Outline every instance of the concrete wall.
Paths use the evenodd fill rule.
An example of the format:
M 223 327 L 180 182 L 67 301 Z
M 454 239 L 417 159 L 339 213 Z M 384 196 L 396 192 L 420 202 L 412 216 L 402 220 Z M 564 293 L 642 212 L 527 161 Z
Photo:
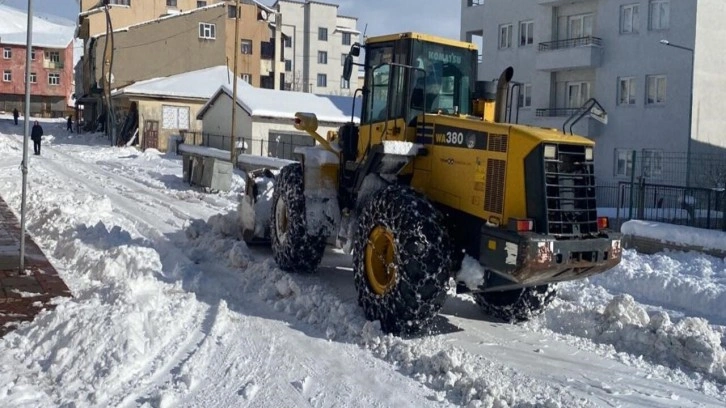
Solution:
M 220 65 L 226 65 L 227 27 L 228 20 L 226 7 L 204 9 L 198 12 L 136 26 L 114 34 L 114 48 L 115 52 L 113 64 L 114 81 L 111 87 L 119 88 L 141 80 L 162 77 Z M 106 40 L 106 35 L 99 37 L 95 47 L 96 62 L 94 78 L 101 83 L 103 54 Z M 216 24 L 216 40 L 199 38 L 199 22 Z
M 164 129 L 163 125 L 162 110 L 164 105 L 189 108 L 190 116 L 189 128 L 182 130 L 197 131 L 201 131 L 203 122 L 195 119 L 205 102 L 201 100 L 197 101 L 183 100 L 158 100 L 146 98 L 134 97 L 130 97 L 120 101 L 119 106 L 127 109 L 131 101 L 136 101 L 138 106 L 139 114 L 139 123 L 140 145 L 142 144 L 144 136 L 143 131 L 145 126 L 144 122 L 150 120 L 159 121 L 159 141 L 158 150 L 167 152 L 169 136 L 174 135 L 178 135 L 182 129 Z
M 693 49 L 696 36 L 696 0 L 670 0 L 670 24 L 667 30 L 651 30 L 649 26 L 649 0 L 603 0 L 553 1 L 544 6 L 530 0 L 487 0 L 483 6 L 467 7 L 467 0 L 462 0 L 461 38 L 465 39 L 473 32 L 481 32 L 484 38 L 483 59 L 478 72 L 480 79 L 491 80 L 509 65 L 514 67 L 514 81 L 532 84 L 532 107 L 520 109 L 519 122 L 560 129 L 567 117 L 536 117 L 536 110 L 564 107 L 564 82 L 583 79 L 591 82 L 590 96 L 595 97 L 608 113 L 610 121 L 606 127 L 590 119 L 583 119 L 575 128 L 576 132 L 592 138 L 597 144 L 595 155 L 597 181 L 607 182 L 621 180 L 614 175 L 615 149 L 659 149 L 665 152 L 686 152 L 688 143 L 688 111 L 691 63 L 689 52 L 660 44 L 661 38 Z M 567 39 L 567 17 L 584 13 L 595 13 L 593 35 L 602 39 L 602 52 L 599 65 L 581 69 L 564 69 L 553 72 L 540 71 L 535 68 L 538 55 L 549 51 L 539 51 L 538 43 Z M 719 84 L 726 80 L 717 78 L 724 57 L 718 45 L 725 6 L 717 0 L 699 1 L 699 31 L 703 40 L 699 42 L 696 55 L 697 75 L 700 67 L 703 73 L 711 73 L 710 82 Z M 718 139 L 717 130 L 724 119 L 717 112 L 716 93 L 711 92 L 707 97 L 703 91 L 699 94 L 711 102 L 701 102 L 698 122 L 703 130 L 701 138 Z M 666 103 L 662 105 L 646 105 L 646 79 L 647 75 L 666 75 Z M 639 3 L 639 32 L 635 34 L 620 34 L 620 6 Z M 636 103 L 632 105 L 618 105 L 618 81 L 620 77 L 634 77 L 636 82 Z M 534 44 L 520 47 L 518 41 L 519 21 L 534 20 Z M 499 26 L 506 23 L 513 24 L 513 48 L 498 49 Z M 704 90 L 713 88 L 704 77 L 695 81 Z M 699 109 L 697 102 L 693 109 Z
M 726 18 L 726 2 L 719 0 L 699 0 L 697 16 L 695 52 L 695 64 L 693 120 L 692 134 L 695 142 L 692 147 L 695 152 L 703 150 L 698 148 L 699 145 L 711 146 L 726 148 L 726 115 L 724 115 L 723 102 L 726 95 L 726 77 L 723 72 L 726 65 L 726 55 L 723 51 L 726 34 L 726 26 L 723 22 Z M 688 58 L 687 51 L 680 52 L 679 58 Z
M 113 5 L 110 10 L 110 15 L 115 29 L 121 28 L 147 21 L 156 19 L 165 15 L 192 10 L 196 8 L 197 0 L 177 0 L 177 7 L 168 7 L 165 0 L 132 0 L 130 6 L 117 5 Z M 89 15 L 83 18 L 87 27 L 87 36 L 94 36 L 106 32 L 106 18 L 105 13 L 98 13 Z M 98 0 L 80 0 L 80 12 L 87 11 L 98 4 Z M 227 0 L 207 0 L 207 5 L 216 4 Z

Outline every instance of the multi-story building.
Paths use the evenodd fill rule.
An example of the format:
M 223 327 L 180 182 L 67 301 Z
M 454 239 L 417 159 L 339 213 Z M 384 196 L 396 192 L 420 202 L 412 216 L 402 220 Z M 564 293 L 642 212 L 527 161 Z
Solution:
M 310 0 L 303 1 L 277 0 L 272 6 L 282 17 L 282 31 L 284 35 L 285 51 L 285 87 L 290 90 L 316 93 L 321 94 L 352 95 L 358 85 L 358 79 L 354 74 L 348 82 L 342 78 L 343 70 L 343 62 L 352 44 L 358 41 L 360 33 L 356 28 L 357 18 L 338 15 L 338 5 Z
M 30 110 L 31 115 L 52 116 L 63 116 L 67 111 L 73 87 L 73 37 L 74 27 L 56 24 L 36 17 L 33 20 L 33 39 L 31 55 L 30 84 L 31 101 Z M 16 108 L 24 113 L 27 45 L 27 13 L 7 6 L 0 5 L 0 47 L 0 69 L 2 76 L 0 83 L 0 111 L 11 111 Z
M 596 141 L 597 178 L 602 181 L 630 179 L 632 168 L 631 158 L 634 150 L 648 159 L 652 166 L 645 174 L 656 180 L 662 170 L 663 152 L 718 151 L 726 146 L 726 137 L 723 132 L 726 120 L 720 111 L 720 97 L 726 88 L 726 78 L 719 71 L 726 62 L 717 33 L 724 33 L 721 23 L 726 16 L 726 3 L 715 0 L 494 0 L 462 0 L 461 23 L 461 38 L 479 43 L 481 56 L 478 72 L 479 79 L 496 79 L 504 68 L 513 66 L 516 85 L 513 89 L 518 95 L 511 107 L 513 121 L 560 129 L 573 112 L 591 98 L 595 98 L 608 114 L 607 126 L 588 116 L 574 126 L 574 132 L 590 137 Z

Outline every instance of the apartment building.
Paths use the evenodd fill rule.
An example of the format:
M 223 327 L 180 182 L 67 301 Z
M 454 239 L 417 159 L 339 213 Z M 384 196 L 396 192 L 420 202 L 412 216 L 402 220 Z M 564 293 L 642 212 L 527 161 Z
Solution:
M 356 29 L 357 18 L 338 15 L 338 4 L 309 1 L 278 0 L 271 7 L 282 15 L 282 31 L 284 35 L 285 73 L 285 89 L 297 91 L 350 96 L 358 86 L 358 78 L 353 75 L 348 82 L 342 78 L 344 60 L 352 44 L 359 41 L 360 32 Z
M 722 26 L 726 13 L 726 2 L 714 0 L 553 0 L 462 0 L 461 23 L 461 38 L 481 44 L 481 59 L 478 70 L 479 79 L 496 79 L 504 68 L 513 66 L 516 85 L 512 88 L 517 94 L 511 109 L 511 121 L 560 129 L 573 112 L 591 98 L 595 98 L 608 114 L 607 126 L 588 116 L 575 125 L 573 131 L 596 140 L 596 175 L 599 181 L 630 180 L 633 150 L 650 159 L 651 167 L 647 173 L 656 182 L 662 169 L 664 152 L 723 152 L 726 142 L 724 115 L 718 112 L 721 96 L 726 89 L 726 78 L 719 71 L 726 61 L 719 45 L 726 31 Z
M 73 35 L 74 27 L 57 24 L 35 17 L 33 21 L 33 41 L 31 54 L 30 87 L 31 98 L 30 113 L 35 116 L 64 116 L 67 111 L 73 87 Z M 0 43 L 0 69 L 2 76 L 0 83 L 0 111 L 9 112 L 16 108 L 22 113 L 24 111 L 26 76 L 27 37 L 26 32 L 27 13 L 4 5 L 0 5 Z

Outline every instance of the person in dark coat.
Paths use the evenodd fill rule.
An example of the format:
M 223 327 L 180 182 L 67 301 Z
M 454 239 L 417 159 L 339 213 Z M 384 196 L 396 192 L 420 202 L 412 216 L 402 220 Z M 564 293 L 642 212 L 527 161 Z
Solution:
M 16 107 L 13 111 L 14 123 L 16 125 L 18 125 L 18 121 L 19 113 Z
M 41 145 L 41 138 L 43 135 L 43 130 L 38 121 L 35 121 L 32 130 L 31 134 L 31 138 L 34 143 L 34 155 L 40 155 Z
M 69 116 L 67 120 L 67 131 L 70 131 L 72 134 L 73 132 L 73 124 L 72 115 L 69 115 Z

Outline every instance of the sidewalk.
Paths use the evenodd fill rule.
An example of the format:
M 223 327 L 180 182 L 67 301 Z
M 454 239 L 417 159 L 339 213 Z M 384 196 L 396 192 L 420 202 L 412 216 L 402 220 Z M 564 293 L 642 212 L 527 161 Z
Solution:
M 26 232 L 25 259 L 25 272 L 19 273 L 20 229 L 20 222 L 10 209 L 5 201 L 0 196 L 0 337 L 16 327 L 19 322 L 32 320 L 38 312 L 45 308 L 52 309 L 53 305 L 48 304 L 51 299 L 58 296 L 71 296 L 70 291 L 43 253 Z

